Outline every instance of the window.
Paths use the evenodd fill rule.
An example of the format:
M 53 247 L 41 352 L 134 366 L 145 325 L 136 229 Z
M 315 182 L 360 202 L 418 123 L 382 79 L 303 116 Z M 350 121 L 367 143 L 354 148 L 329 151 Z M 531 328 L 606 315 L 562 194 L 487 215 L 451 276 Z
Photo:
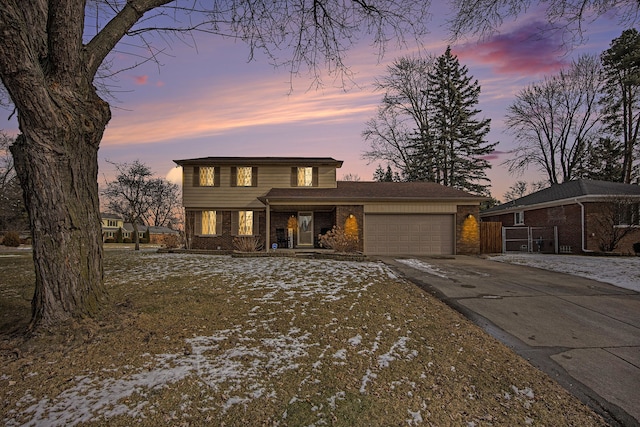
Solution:
M 313 168 L 309 167 L 297 167 L 297 186 L 302 187 L 309 187 L 313 185 Z
M 524 223 L 524 212 L 522 211 L 518 212 L 515 212 L 514 215 L 514 225 L 523 225 Z
M 216 225 L 217 225 L 216 211 L 202 211 L 201 222 L 201 234 L 206 235 L 215 235 L 217 229 Z
M 253 235 L 253 211 L 239 211 L 238 224 L 238 235 Z
M 107 219 L 107 226 L 110 227 L 117 227 L 118 223 L 117 220 L 113 220 L 109 219 L 108 221 Z
M 252 167 L 238 167 L 237 172 L 236 185 L 239 186 L 249 187 L 252 186 Z
M 214 167 L 199 167 L 199 186 L 215 186 L 215 180 Z
M 640 203 L 619 202 L 615 202 L 612 208 L 616 217 L 616 226 L 636 226 L 640 225 Z
M 291 187 L 318 187 L 318 167 L 292 167 L 291 172 Z

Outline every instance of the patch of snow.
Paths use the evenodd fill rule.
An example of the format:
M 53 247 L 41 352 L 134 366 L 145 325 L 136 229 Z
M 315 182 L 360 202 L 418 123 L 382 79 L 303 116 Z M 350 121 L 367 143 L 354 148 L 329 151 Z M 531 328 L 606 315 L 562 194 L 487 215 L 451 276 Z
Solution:
M 448 278 L 445 272 L 438 268 L 432 265 L 420 260 L 414 259 L 396 259 L 396 261 L 416 269 L 433 275 L 439 277 L 446 279 Z
M 495 261 L 522 265 L 560 272 L 587 278 L 623 288 L 640 292 L 640 257 L 602 257 L 596 256 L 574 255 L 526 254 L 505 254 L 489 257 Z
M 353 346 L 358 346 L 362 341 L 362 336 L 359 334 L 349 339 L 348 342 Z
M 421 412 L 419 411 L 414 412 L 410 410 L 408 410 L 408 412 L 411 418 L 407 420 L 408 425 L 417 425 L 422 423 L 423 419 L 421 415 Z

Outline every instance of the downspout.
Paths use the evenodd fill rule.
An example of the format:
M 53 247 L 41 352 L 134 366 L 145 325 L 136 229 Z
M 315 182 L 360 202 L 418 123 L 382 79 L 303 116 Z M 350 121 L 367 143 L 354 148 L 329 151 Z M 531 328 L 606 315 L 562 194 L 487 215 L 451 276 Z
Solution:
M 583 204 L 576 198 L 575 201 L 581 208 L 581 236 L 582 248 L 581 248 L 583 252 L 588 253 L 595 252 L 592 250 L 588 250 L 586 249 L 585 232 L 586 232 L 585 227 L 585 208 Z

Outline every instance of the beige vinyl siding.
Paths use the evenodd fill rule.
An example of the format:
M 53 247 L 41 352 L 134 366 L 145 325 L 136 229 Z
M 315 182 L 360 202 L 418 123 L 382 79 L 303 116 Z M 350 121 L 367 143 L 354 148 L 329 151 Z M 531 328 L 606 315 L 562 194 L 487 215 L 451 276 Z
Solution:
M 219 186 L 213 187 L 199 187 L 193 186 L 194 180 L 194 166 L 183 166 L 183 204 L 185 208 L 199 208 L 204 209 L 209 207 L 217 209 L 244 209 L 249 210 L 264 209 L 264 205 L 256 198 L 265 194 L 273 188 L 291 188 L 291 166 L 257 166 L 258 179 L 256 187 L 232 187 L 232 167 L 222 165 L 219 169 Z M 318 188 L 336 188 L 336 172 L 335 167 L 321 165 L 318 169 Z
M 394 202 L 396 203 L 369 203 L 364 205 L 364 212 L 370 214 L 374 213 L 379 214 L 422 214 L 436 214 L 440 213 L 445 214 L 456 214 L 459 203 L 400 203 Z

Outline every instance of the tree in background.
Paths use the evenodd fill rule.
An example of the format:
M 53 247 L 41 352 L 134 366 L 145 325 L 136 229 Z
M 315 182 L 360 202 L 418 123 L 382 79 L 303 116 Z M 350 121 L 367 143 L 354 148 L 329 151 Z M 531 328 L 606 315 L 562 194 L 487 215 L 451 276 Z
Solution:
M 543 181 L 534 182 L 530 183 L 523 181 L 516 181 L 516 183 L 510 187 L 507 191 L 503 196 L 505 202 L 515 200 L 543 189 L 548 186 L 547 182 Z
M 46 323 L 52 325 L 70 318 L 95 315 L 106 292 L 103 281 L 101 226 L 97 180 L 98 168 L 97 153 L 107 124 L 111 117 L 110 105 L 100 97 L 96 87 L 105 87 L 98 77 L 106 72 L 102 65 L 110 62 L 108 56 L 118 45 L 119 53 L 136 44 L 145 48 L 151 61 L 161 51 L 151 45 L 150 31 L 160 33 L 162 41 L 197 31 L 245 40 L 251 54 L 256 50 L 264 50 L 274 63 L 286 65 L 293 75 L 304 67 L 318 80 L 320 66 L 325 64 L 339 79 L 350 74 L 343 61 L 346 50 L 366 32 L 382 53 L 387 40 L 393 39 L 402 43 L 405 34 L 411 34 L 418 40 L 426 31 L 428 2 L 417 1 L 373 0 L 366 2 L 346 2 L 331 0 L 300 2 L 293 0 L 208 2 L 196 0 L 187 4 L 169 0 L 86 1 L 78 0 L 4 0 L 0 8 L 0 79 L 15 109 L 21 133 L 11 148 L 17 173 L 23 190 L 32 233 L 36 277 L 30 329 Z M 286 58 L 279 58 L 279 49 L 286 50 Z M 123 39 L 140 38 L 122 44 Z M 90 21 L 94 27 L 85 28 Z
M 118 173 L 114 181 L 108 183 L 103 193 L 108 202 L 108 209 L 114 213 L 121 215 L 125 221 L 133 224 L 133 241 L 135 245 L 135 250 L 139 250 L 139 238 L 138 229 L 139 225 L 154 226 L 167 226 L 173 224 L 177 217 L 180 204 L 178 186 L 162 178 L 154 178 L 153 173 L 148 166 L 137 160 L 132 163 L 114 164 Z M 146 243 L 149 243 L 149 236 L 145 235 Z
M 386 75 L 376 80 L 375 89 L 384 92 L 382 101 L 378 108 L 376 116 L 365 123 L 365 129 L 362 134 L 364 138 L 370 145 L 370 150 L 365 152 L 362 157 L 370 161 L 384 160 L 404 177 L 405 181 L 418 174 L 413 172 L 415 165 L 415 158 L 412 147 L 415 139 L 427 140 L 430 126 L 427 108 L 427 102 L 428 74 L 434 64 L 434 58 L 406 57 L 401 57 L 388 66 Z
M 145 224 L 149 226 L 155 226 L 173 228 L 180 222 L 181 209 L 180 188 L 177 184 L 170 182 L 163 178 L 154 178 L 150 184 L 150 195 L 151 199 L 149 205 L 149 209 L 144 218 Z
M 606 136 L 607 137 L 600 137 L 595 141 L 589 141 L 586 156 L 579 166 L 578 175 L 583 178 L 588 179 L 617 182 L 622 182 L 624 175 L 624 147 L 622 142 L 618 139 Z
M 631 183 L 637 159 L 635 152 L 638 148 L 638 133 L 640 129 L 640 34 L 636 29 L 624 30 L 620 37 L 613 40 L 609 49 L 604 52 L 601 56 L 605 79 L 604 91 L 605 95 L 601 100 L 604 107 L 604 121 L 607 125 L 607 129 L 614 137 L 621 138 L 623 151 L 622 174 L 618 180 L 625 183 Z
M 373 177 L 374 181 L 381 182 L 400 182 L 400 177 L 397 172 L 393 172 L 390 165 L 387 165 L 387 169 L 385 171 L 379 164 L 377 168 L 374 172 L 374 176 Z
M 156 190 L 152 172 L 149 167 L 136 160 L 132 163 L 115 164 L 118 173 L 114 181 L 108 183 L 106 189 L 102 192 L 108 201 L 108 209 L 114 213 L 122 216 L 125 221 L 131 223 L 133 227 L 133 241 L 135 244 L 135 251 L 140 249 L 140 242 L 138 230 L 138 226 L 143 224 L 144 220 L 150 209 L 154 195 L 153 191 Z
M 469 76 L 467 67 L 460 65 L 457 57 L 451 53 L 451 48 L 447 47 L 445 53 L 437 58 L 435 68 L 428 75 L 429 86 L 426 91 L 428 96 L 428 108 L 431 126 L 428 141 L 419 140 L 420 144 L 415 151 L 419 159 L 428 163 L 421 168 L 426 172 L 425 177 L 434 178 L 429 180 L 480 195 L 489 195 L 489 185 L 481 182 L 489 182 L 485 171 L 491 167 L 485 156 L 492 153 L 497 143 L 488 143 L 485 139 L 490 130 L 490 119 L 476 119 L 481 110 L 476 110 L 481 89 L 478 81 Z M 435 152 L 435 164 L 427 158 Z
M 23 202 L 22 191 L 14 169 L 13 160 L 9 150 L 10 145 L 13 143 L 14 139 L 10 137 L 4 132 L 0 130 L 0 231 L 22 231 L 27 230 L 29 225 L 26 210 Z
M 462 66 L 448 48 L 444 55 L 438 58 L 403 57 L 397 60 L 387 70 L 388 74 L 376 82 L 377 89 L 385 92 L 376 117 L 368 121 L 363 135 L 372 148 L 364 154 L 364 158 L 371 160 L 384 160 L 388 162 L 387 173 L 380 166 L 374 175 L 374 180 L 396 180 L 396 176 L 406 181 L 428 181 L 458 188 L 478 194 L 486 194 L 488 186 L 479 182 L 487 180 L 485 172 L 491 165 L 482 157 L 493 151 L 494 144 L 489 144 L 483 139 L 489 131 L 489 120 L 476 120 L 475 116 L 480 112 L 474 108 L 479 101 L 480 85 L 467 76 L 467 68 Z M 400 171 L 400 175 L 392 175 L 391 166 Z
M 518 145 L 512 152 L 513 157 L 506 162 L 510 172 L 521 174 L 530 167 L 535 167 L 546 175 L 549 184 L 562 183 L 579 177 L 580 165 L 586 156 L 590 141 L 596 140 L 599 135 L 601 116 L 597 108 L 602 84 L 600 63 L 596 57 L 584 55 L 572 63 L 568 70 L 563 70 L 559 74 L 546 78 L 541 82 L 532 84 L 519 92 L 515 100 L 508 108 L 505 124 L 513 134 Z

